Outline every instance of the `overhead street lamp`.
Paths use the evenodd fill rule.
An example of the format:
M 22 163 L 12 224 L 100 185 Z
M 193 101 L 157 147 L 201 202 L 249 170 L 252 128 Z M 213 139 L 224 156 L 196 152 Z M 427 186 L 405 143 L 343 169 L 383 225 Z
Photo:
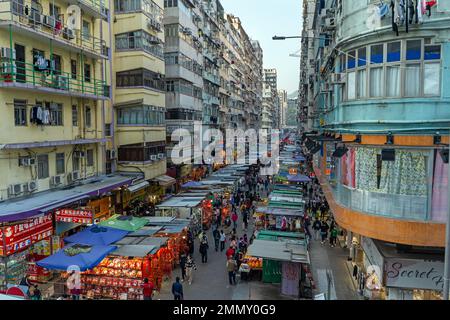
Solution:
M 322 40 L 326 40 L 329 38 L 318 37 L 300 36 L 276 36 L 276 35 L 272 37 L 272 40 L 278 40 L 295 39 L 293 38 L 300 39 L 315 39 Z

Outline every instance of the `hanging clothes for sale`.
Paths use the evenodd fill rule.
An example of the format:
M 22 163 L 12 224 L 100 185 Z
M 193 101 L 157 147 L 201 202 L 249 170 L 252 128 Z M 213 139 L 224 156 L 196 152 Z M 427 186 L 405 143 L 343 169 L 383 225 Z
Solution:
M 431 8 L 435 6 L 437 3 L 437 1 L 436 0 L 432 0 L 430 1 L 426 1 L 426 9 L 428 17 L 431 17 Z

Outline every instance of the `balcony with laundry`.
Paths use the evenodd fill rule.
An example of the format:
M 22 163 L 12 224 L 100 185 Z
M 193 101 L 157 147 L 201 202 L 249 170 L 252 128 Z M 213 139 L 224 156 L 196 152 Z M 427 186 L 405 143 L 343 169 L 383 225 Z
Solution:
M 10 37 L 17 35 L 28 37 L 43 42 L 47 42 L 52 46 L 56 48 L 61 48 L 76 53 L 83 52 L 86 56 L 99 59 L 108 59 L 108 49 L 106 46 L 106 41 L 95 35 L 95 31 L 92 23 L 82 19 L 82 15 L 79 7 L 75 6 L 69 6 L 63 15 L 60 8 L 53 5 L 45 10 L 42 4 L 34 0 L 9 0 L 0 0 L 0 29 L 6 30 L 10 33 Z M 96 0 L 84 0 L 87 1 L 98 1 Z
M 53 59 L 46 59 L 43 55 L 35 54 L 33 58 L 33 62 L 19 61 L 15 55 L 15 50 L 7 48 L 1 48 L 0 88 L 12 88 L 20 90 L 30 90 L 38 92 L 43 92 L 82 98 L 105 100 L 109 98 L 109 87 L 105 81 L 99 80 L 94 78 L 91 73 L 91 66 L 88 64 L 81 64 L 83 67 L 82 73 L 66 72 L 61 71 L 61 61 L 59 56 L 53 54 Z

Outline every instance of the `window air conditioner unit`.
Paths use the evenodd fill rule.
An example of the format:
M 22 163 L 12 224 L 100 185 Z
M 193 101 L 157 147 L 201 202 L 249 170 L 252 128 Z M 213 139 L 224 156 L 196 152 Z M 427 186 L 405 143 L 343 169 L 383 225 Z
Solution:
M 51 28 L 55 28 L 56 26 L 56 18 L 52 16 L 45 16 L 44 14 L 43 19 L 43 23 L 44 25 L 49 27 Z
M 345 83 L 345 73 L 334 73 L 332 74 L 331 75 L 331 82 L 334 84 L 340 84 Z
M 159 155 L 158 153 L 158 158 L 161 159 L 163 159 L 165 155 L 163 154 L 165 153 L 160 153 Z
M 37 190 L 37 182 L 35 181 L 30 181 L 30 182 L 23 184 L 23 185 L 22 189 L 23 187 L 24 192 L 28 192 L 29 193 Z
M 1 58 L 5 58 L 15 60 L 16 58 L 16 51 L 15 49 L 11 49 L 6 47 L 2 47 L 0 51 Z
M 67 40 L 73 40 L 75 38 L 74 31 L 72 29 L 65 27 L 63 30 L 63 37 Z
M 21 184 L 13 184 L 15 185 L 10 185 L 8 189 L 8 195 L 11 196 L 16 196 L 22 193 L 23 191 L 23 185 Z
M 151 155 L 150 159 L 153 161 L 157 160 L 157 155 Z
M 27 167 L 35 165 L 37 159 L 33 158 L 25 157 L 27 158 L 19 158 L 19 166 L 26 167 Z
M 58 176 L 52 176 L 50 182 L 51 185 L 53 186 L 57 186 L 61 184 L 62 182 L 62 180 L 60 175 L 56 175 Z

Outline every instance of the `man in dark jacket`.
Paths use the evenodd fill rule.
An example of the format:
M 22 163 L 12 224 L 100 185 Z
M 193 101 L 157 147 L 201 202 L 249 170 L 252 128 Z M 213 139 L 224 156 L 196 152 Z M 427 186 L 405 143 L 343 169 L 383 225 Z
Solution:
M 186 267 L 187 256 L 185 252 L 181 252 L 180 257 L 180 267 L 182 275 L 183 282 L 185 280 L 186 274 L 186 270 L 185 265 Z
M 206 236 L 204 235 L 202 239 L 200 244 L 199 251 L 202 257 L 202 263 L 207 263 L 207 252 L 209 245 L 208 247 L 208 242 Z
M 220 233 L 218 229 L 216 227 L 213 232 L 214 241 L 215 245 L 215 251 L 217 252 L 219 248 L 220 237 Z
M 183 287 L 181 283 L 180 282 L 180 278 L 178 277 L 176 277 L 176 282 L 173 283 L 172 288 L 172 293 L 174 296 L 174 300 L 183 300 L 184 298 L 183 291 Z

